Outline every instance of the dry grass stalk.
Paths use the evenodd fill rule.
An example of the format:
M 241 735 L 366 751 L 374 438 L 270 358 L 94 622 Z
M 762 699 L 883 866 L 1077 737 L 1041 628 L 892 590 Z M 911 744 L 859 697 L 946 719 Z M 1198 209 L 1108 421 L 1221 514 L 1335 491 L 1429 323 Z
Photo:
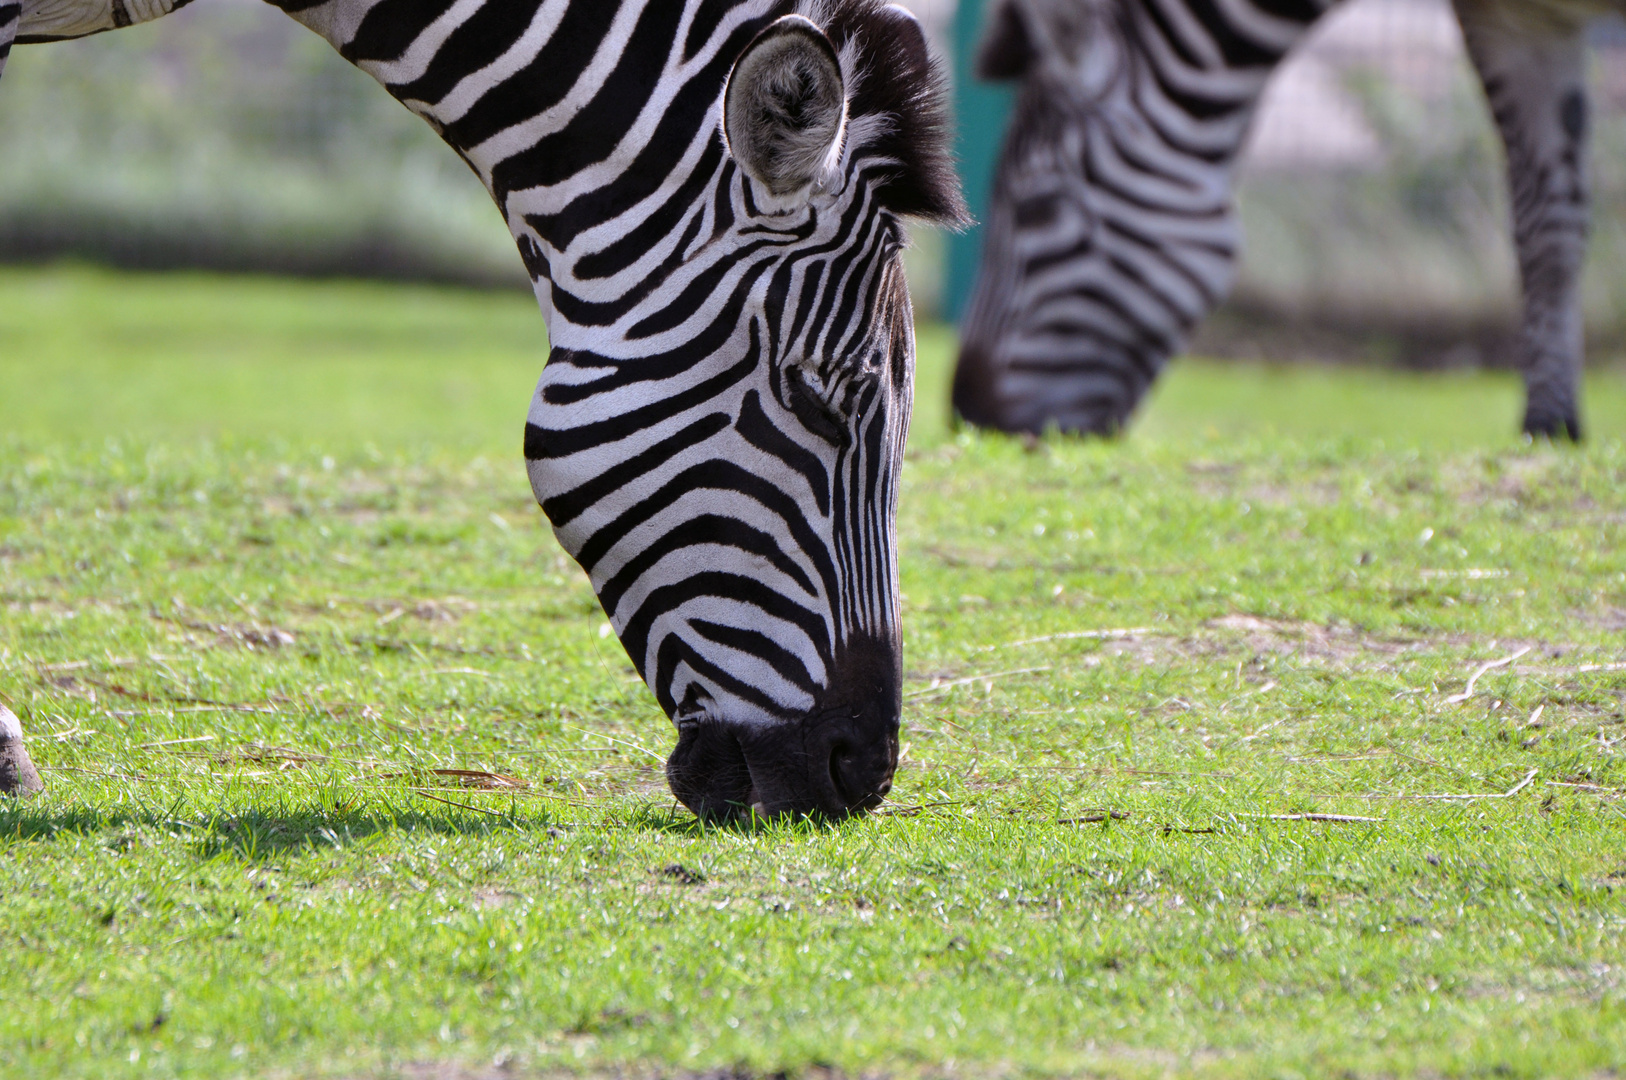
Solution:
M 502 819 L 508 819 L 509 815 L 471 805 L 449 800 L 429 792 L 415 789 L 413 794 L 452 806 L 478 813 Z
M 872 816 L 882 817 L 891 816 L 909 817 L 917 815 L 927 809 L 962 805 L 961 801 L 938 801 L 906 806 L 894 806 L 884 807 L 874 812 Z
M 1235 816 L 1245 818 L 1278 821 L 1300 821 L 1334 823 L 1381 823 L 1386 819 L 1377 817 L 1320 813 L 1274 814 L 1257 814 L 1243 813 Z
M 137 745 L 132 749 L 154 749 L 164 747 L 213 741 L 216 736 L 212 733 L 194 737 L 164 740 Z
M 618 739 L 603 733 L 580 727 L 566 722 L 563 726 L 593 736 L 604 739 L 611 744 L 631 749 L 654 758 L 664 766 L 667 759 L 660 754 L 634 742 Z
M 1077 817 L 1056 820 L 1056 824 L 1061 825 L 1087 824 L 1100 823 L 1110 820 L 1127 820 L 1130 816 L 1130 812 L 1110 809 L 1089 810 Z
M 1525 646 L 1512 654 L 1500 659 L 1483 663 L 1472 673 L 1463 692 L 1444 698 L 1444 704 L 1455 704 L 1465 702 L 1473 697 L 1476 684 L 1481 677 L 1490 671 L 1509 665 L 1532 650 L 1533 646 Z
M 514 790 L 525 789 L 530 785 L 518 778 L 488 771 L 446 768 L 436 768 L 427 771 L 432 775 L 443 777 L 453 780 L 463 787 L 489 790 Z
M 946 691 L 959 686 L 974 684 L 979 682 L 990 685 L 996 679 L 1028 674 L 1044 673 L 1052 670 L 1050 665 L 1011 670 L 982 675 L 969 676 L 944 682 L 934 679 L 932 684 L 926 688 L 903 695 L 906 700 L 918 698 Z
M 1512 798 L 1531 784 L 1540 770 L 1533 767 L 1520 781 L 1504 792 L 1423 794 L 1417 795 L 1370 793 L 1356 797 L 1370 799 L 1383 799 L 1433 801 L 1466 801 L 1495 800 Z
M 988 651 L 1015 648 L 1056 641 L 1073 640 L 1105 640 L 1126 639 L 1157 632 L 1153 628 L 1145 627 L 1077 631 L 1056 633 L 1018 640 L 1001 644 L 983 646 L 977 651 Z

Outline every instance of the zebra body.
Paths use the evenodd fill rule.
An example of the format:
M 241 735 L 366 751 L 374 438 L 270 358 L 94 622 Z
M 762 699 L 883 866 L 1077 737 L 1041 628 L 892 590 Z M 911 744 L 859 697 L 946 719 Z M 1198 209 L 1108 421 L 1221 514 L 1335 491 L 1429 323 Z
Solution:
M 1261 94 L 1278 64 L 1337 0 L 998 0 L 989 14 L 979 65 L 984 77 L 1019 80 L 1022 88 L 999 161 L 981 268 L 964 324 L 954 387 L 954 407 L 971 422 L 1008 430 L 1112 433 L 1125 423 L 1169 356 L 1181 350 L 1194 326 L 1230 291 L 1240 236 L 1232 200 L 1236 161 Z M 1579 279 L 1588 222 L 1583 29 L 1591 16 L 1626 8 L 1626 0 L 1454 0 L 1455 10 L 1505 146 L 1524 303 L 1518 357 L 1527 388 L 1526 432 L 1579 439 L 1578 388 L 1582 357 Z
M 617 634 L 680 735 L 667 769 L 674 792 L 700 814 L 846 812 L 871 806 L 887 791 L 896 761 L 901 678 L 894 515 L 913 376 L 912 314 L 902 272 L 903 216 L 958 222 L 964 214 L 945 148 L 941 87 L 918 23 L 900 7 L 859 0 L 274 0 L 429 123 L 484 181 L 512 231 L 546 320 L 553 350 L 532 399 L 524 445 L 531 484 L 561 543 L 585 569 Z M 74 36 L 123 24 L 172 0 L 25 1 L 10 30 L 22 41 Z

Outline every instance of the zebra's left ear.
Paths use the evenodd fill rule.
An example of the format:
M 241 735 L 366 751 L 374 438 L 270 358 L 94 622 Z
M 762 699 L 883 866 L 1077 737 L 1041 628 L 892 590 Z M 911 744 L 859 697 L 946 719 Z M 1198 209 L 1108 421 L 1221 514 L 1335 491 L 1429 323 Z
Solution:
M 747 47 L 731 71 L 724 94 L 723 125 L 728 148 L 745 172 L 776 196 L 788 197 L 805 191 L 836 164 L 847 118 L 847 97 L 837 53 L 829 39 L 817 25 L 802 16 L 787 15 L 768 25 Z

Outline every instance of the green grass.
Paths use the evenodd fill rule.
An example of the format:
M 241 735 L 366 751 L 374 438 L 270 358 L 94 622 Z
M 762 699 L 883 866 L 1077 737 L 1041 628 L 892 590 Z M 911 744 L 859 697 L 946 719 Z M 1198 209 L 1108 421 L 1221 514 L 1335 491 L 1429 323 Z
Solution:
M 534 508 L 518 460 L 519 426 L 543 355 L 541 325 L 527 299 L 369 287 L 48 271 L 0 274 L 0 693 L 23 718 L 51 789 L 40 801 L 0 807 L 0 1076 L 474 1076 L 718 1068 L 964 1076 L 1611 1076 L 1626 1062 L 1626 442 L 1626 381 L 1601 372 L 1587 391 L 1594 440 L 1579 452 L 1524 446 L 1512 437 L 1518 390 L 1508 378 L 1178 364 L 1133 435 L 1119 444 L 1017 441 L 949 432 L 942 406 L 952 339 L 927 327 L 901 528 L 907 671 L 904 762 L 890 806 L 862 822 L 704 831 L 672 806 L 659 771 L 671 733 Z M 493 791 L 432 769 L 486 770 L 525 784 Z M 1267 817 L 1307 812 L 1380 820 L 1329 822 Z

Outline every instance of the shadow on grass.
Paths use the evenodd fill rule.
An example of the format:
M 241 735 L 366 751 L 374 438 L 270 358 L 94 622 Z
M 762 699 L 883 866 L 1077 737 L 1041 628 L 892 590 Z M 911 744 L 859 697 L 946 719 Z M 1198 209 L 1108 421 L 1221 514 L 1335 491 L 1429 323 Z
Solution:
M 168 805 L 125 801 L 107 807 L 84 803 L 53 805 L 49 798 L 30 802 L 0 802 L 0 848 L 11 842 L 49 841 L 64 836 L 94 837 L 111 850 L 122 851 L 154 833 L 188 840 L 199 859 L 231 858 L 258 861 L 351 846 L 390 834 L 484 837 L 504 834 L 553 842 L 577 833 L 612 830 L 698 838 L 714 833 L 748 834 L 828 832 L 840 827 L 833 822 L 740 820 L 723 823 L 702 821 L 677 808 L 648 803 L 610 807 L 598 817 L 565 816 L 552 806 L 523 805 L 518 799 L 504 808 L 476 807 L 416 791 L 403 791 L 400 798 L 360 805 L 278 801 L 275 805 L 232 808 L 198 806 L 185 797 Z

